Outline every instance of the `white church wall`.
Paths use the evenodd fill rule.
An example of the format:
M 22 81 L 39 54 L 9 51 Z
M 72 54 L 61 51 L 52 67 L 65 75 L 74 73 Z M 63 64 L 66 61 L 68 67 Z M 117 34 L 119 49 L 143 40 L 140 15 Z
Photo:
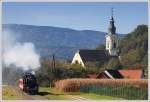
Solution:
M 108 50 L 110 55 L 115 56 L 117 55 L 118 42 L 118 38 L 116 34 L 110 34 L 106 35 L 106 50 Z M 116 43 L 116 48 L 114 48 L 114 45 L 112 44 Z

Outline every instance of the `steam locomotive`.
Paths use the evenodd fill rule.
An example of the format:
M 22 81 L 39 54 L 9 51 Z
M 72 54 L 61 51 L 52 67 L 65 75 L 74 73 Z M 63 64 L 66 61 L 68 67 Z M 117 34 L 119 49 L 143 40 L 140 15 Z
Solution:
M 25 73 L 22 78 L 22 79 L 19 80 L 19 88 L 26 93 L 31 94 L 37 94 L 38 92 L 38 85 L 37 80 L 35 76 L 36 75 L 34 75 L 31 73 Z

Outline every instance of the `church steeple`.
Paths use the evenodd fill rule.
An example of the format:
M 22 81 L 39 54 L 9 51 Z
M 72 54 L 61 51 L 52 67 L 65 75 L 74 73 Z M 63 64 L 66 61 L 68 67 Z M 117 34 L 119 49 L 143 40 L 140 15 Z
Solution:
M 110 24 L 109 23 L 108 34 L 106 36 L 106 49 L 109 53 L 111 56 L 117 56 L 118 42 L 118 38 L 116 32 L 116 28 L 114 24 L 113 11 L 113 7 L 111 10 L 111 18 L 109 22 Z
M 116 28 L 114 24 L 113 11 L 113 7 L 111 10 L 111 17 L 109 26 L 108 31 L 109 34 L 116 34 Z

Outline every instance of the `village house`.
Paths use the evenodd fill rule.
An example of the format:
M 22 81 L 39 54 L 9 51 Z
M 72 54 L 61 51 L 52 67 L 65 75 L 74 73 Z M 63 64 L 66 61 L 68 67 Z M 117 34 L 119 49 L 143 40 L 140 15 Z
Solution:
M 116 33 L 116 28 L 114 24 L 114 23 L 113 12 L 109 23 L 108 34 L 106 36 L 106 46 L 105 50 L 88 50 L 82 49 L 76 52 L 73 58 L 72 63 L 73 64 L 79 64 L 83 67 L 85 67 L 89 64 L 87 63 L 99 63 L 99 64 L 103 63 L 107 61 L 111 58 L 114 57 L 118 57 L 118 37 Z

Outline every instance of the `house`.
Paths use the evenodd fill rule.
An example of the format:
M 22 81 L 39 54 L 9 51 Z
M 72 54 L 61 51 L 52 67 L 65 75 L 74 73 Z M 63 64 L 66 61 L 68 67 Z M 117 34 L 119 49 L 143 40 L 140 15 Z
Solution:
M 108 70 L 98 73 L 96 78 L 101 79 L 123 79 L 124 78 L 122 74 L 118 71 L 120 70 Z
M 128 70 L 106 70 L 97 74 L 98 75 L 92 74 L 94 75 L 88 75 L 88 78 L 94 78 L 97 79 L 95 78 L 100 79 L 140 79 L 144 78 L 144 74 L 143 70 L 139 69 L 135 69 L 135 70 L 130 69 Z
M 108 33 L 106 36 L 106 46 L 105 50 L 82 50 L 82 49 L 76 52 L 73 58 L 72 63 L 73 64 L 79 64 L 83 67 L 86 67 L 87 66 L 87 62 L 90 63 L 103 63 L 113 57 L 117 57 L 118 55 L 118 37 L 116 33 L 116 28 L 114 24 L 114 19 L 112 14 L 109 24 Z

